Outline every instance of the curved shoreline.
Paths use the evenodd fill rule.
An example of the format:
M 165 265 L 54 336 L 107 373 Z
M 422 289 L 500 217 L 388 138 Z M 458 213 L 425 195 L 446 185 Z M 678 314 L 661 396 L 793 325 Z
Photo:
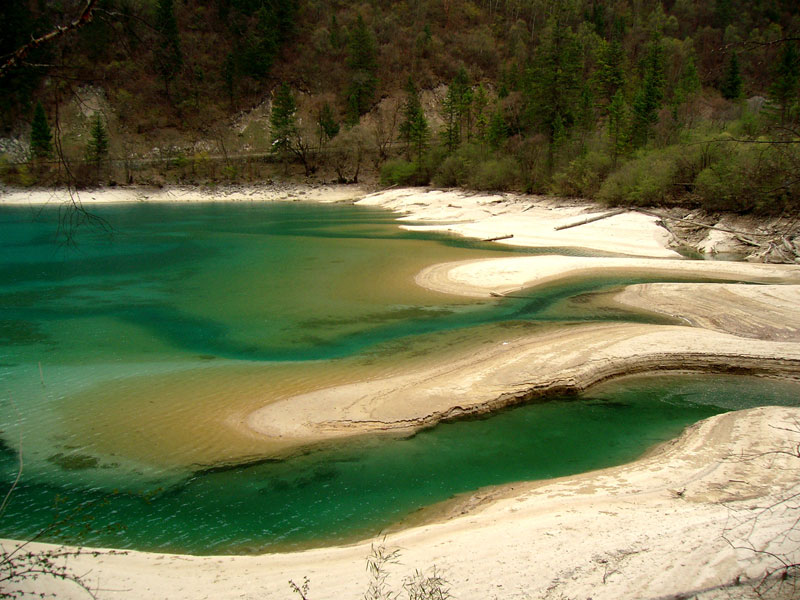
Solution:
M 723 414 L 692 426 L 680 437 L 631 464 L 556 480 L 515 484 L 475 492 L 439 521 L 389 534 L 384 544 L 401 549 L 403 565 L 391 566 L 390 581 L 398 590 L 403 577 L 436 565 L 460 600 L 500 595 L 510 599 L 576 597 L 602 599 L 661 597 L 709 589 L 761 575 L 773 562 L 770 556 L 742 551 L 722 538 L 762 545 L 797 562 L 798 549 L 779 536 L 795 525 L 798 511 L 762 514 L 759 507 L 798 491 L 800 461 L 790 452 L 800 440 L 800 409 L 771 407 Z M 619 323 L 581 324 L 512 337 L 503 343 L 412 373 L 304 394 L 262 409 L 246 418 L 246 426 L 297 444 L 372 431 L 418 428 L 445 419 L 488 411 L 557 391 L 576 391 L 617 375 L 656 370 L 697 370 L 800 376 L 800 324 L 792 311 L 800 286 L 800 267 L 651 259 L 578 259 L 574 257 L 514 257 L 512 263 L 471 262 L 430 267 L 418 277 L 446 292 L 487 295 L 548 283 L 566 275 L 619 272 L 780 283 L 779 303 L 763 289 L 715 284 L 649 284 L 624 289 L 613 301 L 683 319 L 696 327 Z M 312 598 L 358 598 L 366 588 L 365 562 L 370 542 L 353 545 L 263 556 L 201 557 L 125 552 L 92 551 L 69 561 L 76 572 L 87 573 L 104 598 L 238 598 L 248 595 L 292 597 L 286 581 L 310 577 Z M 631 226 L 615 241 L 613 220 L 580 228 L 582 237 L 606 232 L 587 247 L 674 258 L 650 218 L 642 242 L 641 218 L 616 223 Z M 429 226 L 467 235 L 509 226 L 529 210 L 516 202 L 472 195 L 462 203 L 470 206 L 460 225 Z M 409 210 L 415 191 L 399 190 L 365 202 L 408 212 L 411 220 L 453 219 L 452 193 L 432 193 L 439 204 L 421 202 L 419 214 Z M 548 226 L 580 215 L 586 205 L 565 209 L 544 203 L 539 214 L 552 213 Z M 84 597 L 67 582 L 40 580 L 36 592 L 53 590 L 60 598 Z M 718 318 L 735 308 L 758 319 Z M 486 212 L 492 221 L 484 227 L 471 218 Z M 548 245 L 556 236 L 549 234 L 530 245 Z M 756 531 L 746 527 L 752 518 L 760 518 Z M 532 239 L 519 234 L 513 241 L 522 244 Z
M 368 576 L 363 564 L 374 543 L 401 550 L 401 563 L 388 565 L 389 583 L 395 590 L 416 568 L 430 573 L 433 566 L 447 580 L 455 597 L 468 600 L 486 597 L 493 589 L 508 599 L 581 597 L 602 600 L 664 597 L 721 587 L 723 598 L 735 582 L 748 583 L 778 562 L 769 555 L 746 551 L 748 542 L 797 561 L 798 548 L 784 535 L 798 518 L 798 508 L 787 506 L 767 512 L 760 509 L 799 489 L 800 461 L 789 451 L 800 441 L 799 408 L 768 407 L 718 415 L 690 427 L 678 438 L 633 463 L 561 479 L 509 485 L 480 491 L 452 508 L 440 521 L 387 534 L 382 541 L 280 554 L 205 557 L 93 550 L 70 560 L 70 566 L 102 591 L 102 599 L 165 598 L 176 600 L 210 597 L 228 600 L 252 593 L 265 597 L 292 597 L 287 582 L 309 578 L 314 599 L 357 598 L 367 589 Z M 55 592 L 59 598 L 83 598 L 68 582 L 40 579 L 36 591 Z M 35 543 L 33 550 L 52 547 Z
M 705 372 L 774 375 L 792 378 L 800 377 L 800 343 L 752 340 L 725 333 L 687 327 L 613 323 L 578 325 L 522 337 L 425 369 L 388 378 L 345 385 L 293 397 L 266 406 L 247 417 L 247 425 L 262 435 L 301 445 L 327 439 L 370 433 L 410 430 L 426 427 L 445 420 L 483 414 L 548 395 L 576 393 L 598 383 L 618 376 L 657 371 Z
M 554 255 L 542 255 L 463 261 L 434 265 L 421 271 L 415 279 L 418 285 L 439 292 L 472 297 L 482 297 L 520 292 L 570 277 L 608 275 L 647 276 L 699 278 L 721 281 L 737 280 L 760 283 L 800 284 L 800 266 L 736 262 L 717 262 L 663 259 L 587 257 L 577 257 Z

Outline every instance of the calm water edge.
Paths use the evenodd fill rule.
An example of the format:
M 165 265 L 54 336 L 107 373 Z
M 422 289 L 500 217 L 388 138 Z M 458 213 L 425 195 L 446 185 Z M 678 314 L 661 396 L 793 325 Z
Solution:
M 517 408 L 486 419 L 445 424 L 406 439 L 370 438 L 312 449 L 277 461 L 271 449 L 230 424 L 268 401 L 365 377 L 385 376 L 517 331 L 566 322 L 601 320 L 654 320 L 646 315 L 619 313 L 568 300 L 642 279 L 577 279 L 522 299 L 477 301 L 433 293 L 413 285 L 413 274 L 431 263 L 511 254 L 490 245 L 401 231 L 390 213 L 347 205 L 206 203 L 186 205 L 148 204 L 97 207 L 113 231 L 80 229 L 75 247 L 57 244 L 58 211 L 1 207 L 0 212 L 0 430 L 0 466 L 5 490 L 16 475 L 20 440 L 25 462 L 23 477 L 0 524 L 0 536 L 26 538 L 64 517 L 68 523 L 47 538 L 96 545 L 205 554 L 259 551 L 369 537 L 420 508 L 481 486 L 564 475 L 630 461 L 654 444 L 677 435 L 685 425 L 726 410 L 766 404 L 797 404 L 797 385 L 734 377 L 633 378 L 596 388 L 590 394 Z

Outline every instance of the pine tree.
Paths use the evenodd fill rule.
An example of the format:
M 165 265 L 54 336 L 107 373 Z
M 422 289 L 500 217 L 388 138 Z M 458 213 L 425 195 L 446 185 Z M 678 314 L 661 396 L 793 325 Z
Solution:
M 534 128 L 546 134 L 552 142 L 556 117 L 559 117 L 564 128 L 568 130 L 574 122 L 576 110 L 580 95 L 581 61 L 580 49 L 575 34 L 566 22 L 566 15 L 560 14 L 551 18 L 534 57 L 534 64 L 527 77 L 527 112 L 529 121 Z
M 428 145 L 429 131 L 427 120 L 424 115 L 417 90 L 413 81 L 410 77 L 406 86 L 406 100 L 403 110 L 403 120 L 400 126 L 400 138 L 405 142 L 407 149 L 407 154 L 409 158 L 413 152 L 419 164 Z
M 174 11 L 173 0 L 158 0 L 156 15 L 156 29 L 158 33 L 158 39 L 155 50 L 156 64 L 165 86 L 165 91 L 169 97 L 169 86 L 179 72 L 183 64 L 183 59 L 180 44 L 179 33 Z
M 87 145 L 86 154 L 87 161 L 93 163 L 99 167 L 108 155 L 109 147 L 109 137 L 101 116 L 99 113 L 95 113 L 90 130 L 90 139 Z
M 552 174 L 557 164 L 562 150 L 567 141 L 567 132 L 560 114 L 557 113 L 554 120 L 553 127 L 553 132 L 551 142 L 548 149 L 548 169 Z
M 345 45 L 347 38 L 346 34 L 338 22 L 335 14 L 332 15 L 329 30 L 329 42 L 332 48 L 336 51 L 341 50 Z
M 776 67 L 774 84 L 770 87 L 770 93 L 780 108 L 780 119 L 782 124 L 786 122 L 792 105 L 798 103 L 798 83 L 800 79 L 800 57 L 798 57 L 797 45 L 792 41 L 786 41 L 783 46 L 781 58 Z
M 288 84 L 284 83 L 277 90 L 273 101 L 270 119 L 272 142 L 272 151 L 286 160 L 292 151 L 292 142 L 297 133 L 296 118 L 297 106 Z
M 340 129 L 340 125 L 336 122 L 331 105 L 327 102 L 325 102 L 319 111 L 317 119 L 317 124 L 321 140 L 328 141 L 334 138 L 338 133 Z
M 724 77 L 720 87 L 723 97 L 729 100 L 734 100 L 740 98 L 742 94 L 742 81 L 740 73 L 737 54 L 732 53 L 726 69 Z
M 51 157 L 53 151 L 51 142 L 52 136 L 51 130 L 47 121 L 44 109 L 41 102 L 37 102 L 34 113 L 31 130 L 30 148 L 32 157 L 39 159 Z
M 615 94 L 625 84 L 624 66 L 625 54 L 622 45 L 616 36 L 611 42 L 602 43 L 599 50 L 597 60 L 598 65 L 596 75 L 597 87 L 601 98 L 610 103 Z
M 242 17 L 248 17 L 240 23 L 238 19 L 232 19 L 230 25 L 239 38 L 235 49 L 237 65 L 242 73 L 257 79 L 264 79 L 269 75 L 274 62 L 278 55 L 282 44 L 295 28 L 296 0 L 244 0 L 233 2 L 234 6 L 243 13 Z
M 609 106 L 607 126 L 608 130 L 610 149 L 614 168 L 616 167 L 618 156 L 624 153 L 627 145 L 627 138 L 626 133 L 627 129 L 625 101 L 622 91 L 619 89 L 612 99 Z
M 674 89 L 670 104 L 673 120 L 677 127 L 683 126 L 682 120 L 681 107 L 695 98 L 701 91 L 701 84 L 695 62 L 694 57 L 691 53 L 686 58 L 682 67 L 679 79 Z
M 277 11 L 262 5 L 256 12 L 256 25 L 248 42 L 247 62 L 249 71 L 254 77 L 263 78 L 268 75 L 279 50 L 280 44 L 280 31 Z
M 461 68 L 451 83 L 443 103 L 444 126 L 442 133 L 444 144 L 448 152 L 453 152 L 460 146 L 462 139 L 462 130 L 470 128 L 469 118 L 471 111 L 472 96 L 466 71 Z
M 474 103 L 475 121 L 476 136 L 481 143 L 486 143 L 488 139 L 488 130 L 490 118 L 486 111 L 489 102 L 487 94 L 482 84 L 479 84 L 475 93 L 473 103 Z
M 497 108 L 492 114 L 489 120 L 487 132 L 487 140 L 491 149 L 495 151 L 498 150 L 509 136 L 509 128 L 502 110 Z
M 642 65 L 642 80 L 634 98 L 633 109 L 632 129 L 630 138 L 635 147 L 643 146 L 649 138 L 652 125 L 658 121 L 658 110 L 661 106 L 664 95 L 665 81 L 664 50 L 661 42 L 657 39 L 651 43 Z
M 733 10 L 731 0 L 716 0 L 715 5 L 714 14 L 717 28 L 724 30 L 732 20 Z
M 680 79 L 678 83 L 678 93 L 684 101 L 690 99 L 701 91 L 702 87 L 693 54 L 687 57 L 687 58 L 682 70 Z
M 462 133 L 465 137 L 467 142 L 471 141 L 473 122 L 473 108 L 474 94 L 465 71 L 461 70 L 464 74 L 464 88 L 460 100 L 460 109 L 461 129 Z
M 595 123 L 595 113 L 594 109 L 595 105 L 594 96 L 589 86 L 584 84 L 581 91 L 576 112 L 575 126 L 583 133 L 588 133 L 593 127 Z
M 360 14 L 348 39 L 348 59 L 347 63 L 351 71 L 351 79 L 347 92 L 348 119 L 353 124 L 357 123 L 361 115 L 367 112 L 370 108 L 378 86 L 377 71 L 377 56 L 376 43 L 372 34 Z
M 235 93 L 236 64 L 233 53 L 228 53 L 223 64 L 223 77 L 230 104 L 233 105 Z

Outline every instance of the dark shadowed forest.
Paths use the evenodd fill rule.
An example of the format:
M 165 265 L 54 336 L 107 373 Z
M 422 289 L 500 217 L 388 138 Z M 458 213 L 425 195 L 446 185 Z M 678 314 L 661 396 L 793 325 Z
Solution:
M 0 178 L 10 185 L 49 185 L 67 180 L 79 185 L 250 182 L 284 178 L 397 185 L 428 185 L 588 197 L 610 204 L 701 206 L 709 210 L 774 213 L 797 208 L 800 196 L 800 7 L 794 0 L 616 0 L 426 0 L 351 2 L 328 0 L 30 0 L 0 6 L 0 136 Z

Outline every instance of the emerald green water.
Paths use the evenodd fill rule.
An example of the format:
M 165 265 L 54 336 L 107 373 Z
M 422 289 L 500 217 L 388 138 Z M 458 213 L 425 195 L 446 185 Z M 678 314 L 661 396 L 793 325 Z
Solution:
M 561 398 L 504 412 L 489 419 L 445 424 L 406 439 L 370 438 L 316 449 L 277 460 L 272 450 L 227 424 L 270 400 L 337 383 L 389 374 L 518 330 L 581 320 L 649 320 L 648 316 L 596 310 L 571 298 L 635 281 L 631 279 L 578 280 L 551 287 L 525 299 L 479 302 L 426 292 L 413 284 L 414 273 L 435 262 L 506 254 L 486 245 L 401 231 L 390 214 L 346 205 L 209 203 L 177 206 L 153 204 L 97 208 L 114 232 L 81 231 L 76 248 L 55 244 L 56 210 L 0 209 L 0 377 L 1 469 L 6 490 L 16 473 L 18 440 L 23 439 L 24 475 L 0 524 L 0 537 L 30 537 L 62 515 L 92 514 L 93 526 L 88 534 L 73 523 L 54 538 L 106 546 L 199 553 L 247 552 L 371 536 L 420 508 L 485 485 L 566 475 L 632 460 L 653 444 L 674 437 L 685 425 L 725 410 L 773 403 L 796 404 L 798 386 L 755 379 L 708 377 L 626 380 L 577 398 Z

